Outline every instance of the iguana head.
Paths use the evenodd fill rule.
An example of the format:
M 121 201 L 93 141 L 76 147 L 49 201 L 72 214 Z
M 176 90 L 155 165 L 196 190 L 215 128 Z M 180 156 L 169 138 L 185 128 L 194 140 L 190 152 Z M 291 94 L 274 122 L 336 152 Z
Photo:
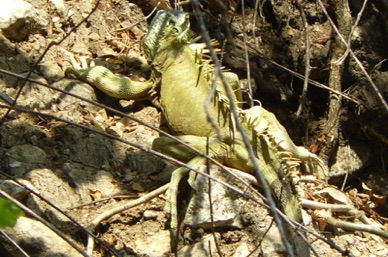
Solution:
M 189 28 L 190 26 L 189 17 L 188 13 L 181 12 L 175 11 L 167 11 L 163 10 L 158 12 L 152 21 L 147 34 L 143 39 L 143 45 L 145 54 L 147 59 L 150 63 L 153 62 L 160 52 L 167 49 L 172 48 L 178 47 L 182 45 L 188 44 L 190 39 L 191 35 Z

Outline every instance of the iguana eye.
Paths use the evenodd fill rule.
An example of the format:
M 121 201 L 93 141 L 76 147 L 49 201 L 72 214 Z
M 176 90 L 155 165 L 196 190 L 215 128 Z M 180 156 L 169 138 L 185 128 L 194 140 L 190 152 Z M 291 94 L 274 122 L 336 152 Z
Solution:
M 182 30 L 182 28 L 178 26 L 174 26 L 173 31 L 177 33 L 179 37 L 180 34 L 181 36 Z
M 173 33 L 174 37 L 177 35 L 179 35 L 179 28 L 178 28 L 174 26 L 173 28 L 172 26 L 171 33 L 172 31 L 171 36 Z

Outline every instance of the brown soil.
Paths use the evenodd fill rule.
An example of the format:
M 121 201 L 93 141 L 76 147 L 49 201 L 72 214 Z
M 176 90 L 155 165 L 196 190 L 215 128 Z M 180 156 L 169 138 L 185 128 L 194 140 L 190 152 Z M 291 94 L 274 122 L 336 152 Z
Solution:
M 347 173 L 347 190 L 356 188 L 360 194 L 366 188 L 383 199 L 388 195 L 386 162 L 387 158 L 387 110 L 353 58 L 348 57 L 337 71 L 333 68 L 333 59 L 338 49 L 338 37 L 334 35 L 332 27 L 316 1 L 303 2 L 310 42 L 309 61 L 311 68 L 310 79 L 347 94 L 340 99 L 325 89 L 310 85 L 301 114 L 296 116 L 304 82 L 279 65 L 304 75 L 306 64 L 306 46 L 300 9 L 289 1 L 260 1 L 258 10 L 252 1 L 244 2 L 244 17 L 241 6 L 236 7 L 236 14 L 230 24 L 231 10 L 225 16 L 215 1 L 203 2 L 207 29 L 212 37 L 219 40 L 221 46 L 225 45 L 223 64 L 238 75 L 246 84 L 249 73 L 255 85 L 253 98 L 260 100 L 263 106 L 275 114 L 286 128 L 297 145 L 311 146 L 334 169 L 330 183 L 341 185 Z M 0 128 L 0 171 L 33 186 L 39 193 L 64 210 L 85 227 L 99 214 L 114 207 L 153 190 L 168 182 L 173 167 L 168 163 L 127 143 L 130 142 L 149 149 L 158 133 L 148 127 L 106 109 L 32 82 L 25 83 L 22 79 L 0 73 L 0 91 L 14 100 L 22 87 L 16 106 L 25 109 L 11 110 L 1 106 L 0 114 L 3 119 Z M 49 23 L 46 28 L 19 42 L 0 41 L 0 68 L 22 75 L 33 71 L 31 78 L 93 101 L 97 101 L 131 115 L 152 126 L 159 127 L 159 112 L 147 102 L 118 101 L 104 96 L 86 84 L 64 76 L 63 70 L 70 65 L 69 59 L 62 49 L 93 60 L 117 73 L 139 80 L 146 80 L 151 69 L 142 55 L 140 40 L 147 31 L 149 20 L 144 17 L 153 9 L 144 1 L 102 0 L 91 16 L 84 20 L 95 6 L 95 1 L 65 0 L 67 10 L 63 13 L 48 0 L 27 1 L 40 10 Z M 168 229 L 168 219 L 163 215 L 164 195 L 128 210 L 103 221 L 95 233 L 121 256 L 156 256 L 140 247 L 140 243 L 159 244 L 155 239 Z M 388 9 L 378 1 L 369 2 L 352 37 L 352 49 L 371 76 L 383 98 L 387 99 L 388 89 L 387 63 L 383 61 L 387 54 Z M 235 250 L 244 242 L 256 245 L 273 219 L 264 208 L 247 200 L 240 212 L 243 228 L 217 228 L 218 243 L 223 256 L 235 256 Z M 355 256 L 387 256 L 387 242 L 375 235 L 330 228 L 321 235 Z M 51 215 L 48 207 L 35 207 L 34 211 L 54 224 L 83 248 L 86 243 L 86 234 L 68 221 L 58 220 Z M 192 245 L 212 234 L 210 229 L 182 229 L 183 239 L 179 246 Z M 311 236 L 312 245 L 320 256 L 341 256 L 341 252 Z M 386 225 L 388 208 L 385 200 L 378 202 L 372 199 L 378 212 L 369 211 L 371 218 Z M 328 1 L 327 10 L 344 34 L 350 33 L 337 14 L 338 1 Z M 118 142 L 98 133 L 75 126 L 77 124 L 118 136 L 127 142 Z M 353 24 L 362 6 L 357 1 L 349 1 Z M 254 252 L 254 256 L 276 256 L 263 242 L 262 249 Z M 111 256 L 104 247 L 97 243 L 93 256 Z M 45 189 L 45 185 L 53 183 L 59 178 L 58 192 Z M 22 202 L 31 208 L 32 195 L 20 197 Z M 25 246 L 31 256 L 42 256 L 36 248 Z M 192 16 L 192 28 L 195 33 L 200 33 L 199 23 Z M 12 255 L 18 257 L 16 249 L 1 247 Z M 87 205 L 83 204 L 102 198 L 109 200 Z M 223 43 L 229 37 L 234 37 L 233 43 Z M 335 72 L 338 72 L 337 81 L 333 82 Z M 187 201 L 182 198 L 182 210 Z M 193 11 L 187 5 L 185 11 Z M 247 74 L 247 63 L 251 70 Z M 349 153 L 350 158 L 342 157 Z

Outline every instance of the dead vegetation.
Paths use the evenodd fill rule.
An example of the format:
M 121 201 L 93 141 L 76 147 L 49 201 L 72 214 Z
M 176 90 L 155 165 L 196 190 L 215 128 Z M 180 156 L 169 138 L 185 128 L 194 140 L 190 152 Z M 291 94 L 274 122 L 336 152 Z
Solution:
M 168 158 L 150 150 L 152 139 L 158 136 L 159 114 L 149 103 L 118 102 L 103 96 L 88 86 L 63 76 L 63 70 L 70 64 L 62 49 L 85 56 L 119 73 L 140 80 L 146 79 L 150 70 L 141 53 L 140 40 L 147 30 L 147 24 L 154 8 L 170 9 L 175 3 L 147 1 L 128 2 L 124 0 L 78 1 L 64 1 L 64 9 L 52 2 L 30 1 L 48 21 L 47 27 L 33 32 L 18 43 L 0 34 L 0 112 L 2 116 L 0 155 L 2 183 L 7 184 L 14 179 L 34 190 L 36 194 L 13 186 L 13 197 L 33 211 L 26 217 L 43 218 L 66 240 L 71 242 L 73 250 L 44 249 L 33 234 L 13 235 L 11 229 L 3 231 L 2 250 L 13 256 L 52 256 L 56 254 L 94 256 L 148 256 L 173 255 L 169 251 L 167 221 L 163 214 L 163 195 L 172 167 L 159 158 Z M 198 13 L 188 4 L 180 3 L 184 10 L 193 13 L 192 30 L 200 36 L 203 24 L 211 37 L 218 40 L 223 51 L 222 65 L 239 74 L 247 86 L 247 104 L 258 100 L 281 120 L 298 145 L 304 145 L 320 155 L 328 164 L 332 172 L 330 181 L 344 191 L 344 195 L 324 182 L 297 174 L 304 206 L 312 220 L 306 228 L 313 252 L 318 256 L 386 256 L 387 218 L 386 187 L 387 129 L 388 125 L 386 43 L 388 8 L 383 1 L 275 1 L 262 1 L 230 2 L 200 1 L 204 22 L 197 22 Z M 200 256 L 200 249 L 211 246 L 204 256 L 219 254 L 225 256 L 280 256 L 286 255 L 284 248 L 272 244 L 278 240 L 272 219 L 263 207 L 256 188 L 245 191 L 246 184 L 236 184 L 235 192 L 239 208 L 235 217 L 242 224 L 206 228 L 185 226 L 181 231 L 182 239 L 178 256 L 188 254 Z M 70 221 L 54 211 L 56 207 L 73 217 Z M 96 247 L 85 236 L 92 233 L 99 241 Z M 348 232 L 356 219 L 367 224 L 354 226 L 357 232 Z M 189 204 L 182 194 L 182 209 Z

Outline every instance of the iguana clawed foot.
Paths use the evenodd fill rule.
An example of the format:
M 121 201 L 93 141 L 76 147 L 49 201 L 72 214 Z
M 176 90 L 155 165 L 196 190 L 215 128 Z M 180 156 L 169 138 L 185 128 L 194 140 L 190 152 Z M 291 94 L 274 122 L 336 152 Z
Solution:
M 145 82 L 137 82 L 125 77 L 115 75 L 104 67 L 98 66 L 78 69 L 79 65 L 72 62 L 75 68 L 70 68 L 65 72 L 93 85 L 109 95 L 119 99 L 145 100 L 149 99 L 157 103 L 164 115 L 172 133 L 202 153 L 207 153 L 216 160 L 229 166 L 252 174 L 254 170 L 253 160 L 257 163 L 263 176 L 269 185 L 273 194 L 287 216 L 299 222 L 301 221 L 301 213 L 297 195 L 290 180 L 284 174 L 283 166 L 288 164 L 292 167 L 297 162 L 307 162 L 311 171 L 315 171 L 314 163 L 319 167 L 318 176 L 325 177 L 328 173 L 326 166 L 317 156 L 300 147 L 295 146 L 286 131 L 273 114 L 260 107 L 253 107 L 248 110 L 238 110 L 238 117 L 253 149 L 254 158 L 252 159 L 243 142 L 241 133 L 235 127 L 237 121 L 230 109 L 230 101 L 240 101 L 241 97 L 237 75 L 229 72 L 224 74 L 227 78 L 227 82 L 224 86 L 214 72 L 214 68 L 209 61 L 201 61 L 198 57 L 198 47 L 190 48 L 189 15 L 185 12 L 159 11 L 153 20 L 147 34 L 143 39 L 143 46 L 146 57 L 153 69 L 149 80 Z M 196 168 L 206 163 L 206 159 L 199 154 L 176 142 L 171 139 L 162 137 L 155 140 L 153 144 L 153 149 L 171 156 Z M 177 195 L 179 183 L 184 176 L 190 173 L 189 168 L 181 167 L 174 171 L 171 180 L 171 184 L 167 197 L 166 209 L 171 215 L 171 228 L 175 231 L 172 235 L 176 234 L 177 224 Z M 286 243 L 290 240 L 299 244 L 294 238 L 298 237 L 295 231 L 289 228 L 283 238 Z M 308 256 L 307 246 L 300 242 L 298 256 Z M 233 99 L 226 99 L 225 87 L 235 92 Z M 214 85 L 218 86 L 216 90 L 211 90 Z
M 138 101 L 150 99 L 151 92 L 155 84 L 155 80 L 152 76 L 148 81 L 142 82 L 134 81 L 126 77 L 113 74 L 110 70 L 102 66 L 95 66 L 94 61 L 90 61 L 89 65 L 87 64 L 86 57 L 78 57 L 81 63 L 81 65 L 77 62 L 73 54 L 65 50 L 63 50 L 69 57 L 72 67 L 67 68 L 65 71 L 65 75 L 73 75 L 77 78 L 90 84 L 91 84 L 108 95 L 118 99 L 129 99 Z
M 198 156 L 194 151 L 172 139 L 165 137 L 160 137 L 155 139 L 152 146 L 153 150 L 161 152 L 178 160 L 187 163 L 187 165 L 194 169 L 198 169 L 198 167 L 206 163 L 206 159 L 202 156 Z M 166 193 L 166 203 L 164 209 L 165 213 L 170 215 L 170 229 L 176 232 L 178 228 L 178 201 L 177 203 L 178 196 L 179 184 L 183 178 L 191 172 L 187 167 L 181 167 L 175 170 L 174 170 L 171 177 L 170 186 Z M 207 145 L 207 138 L 194 136 L 178 136 L 177 138 L 200 151 L 204 152 L 209 145 Z M 190 176 L 189 184 L 192 184 L 194 176 Z
M 270 147 L 275 149 L 279 154 L 279 158 L 280 158 L 287 162 L 294 160 L 308 164 L 309 171 L 319 178 L 324 179 L 330 175 L 327 167 L 320 158 L 303 147 L 300 147 L 295 145 L 285 129 L 276 118 L 275 115 L 260 106 L 255 106 L 251 108 L 241 112 L 243 122 L 247 124 L 247 126 L 255 131 L 257 135 L 259 135 L 265 139 Z
M 88 65 L 86 56 L 77 56 L 77 58 L 79 61 L 79 63 L 76 59 L 74 54 L 62 48 L 61 49 L 69 58 L 70 62 L 72 66 L 67 68 L 66 71 L 67 72 L 73 69 L 77 71 L 84 69 L 88 69 L 94 67 L 95 67 L 95 63 L 93 60 L 89 62 L 89 65 Z

